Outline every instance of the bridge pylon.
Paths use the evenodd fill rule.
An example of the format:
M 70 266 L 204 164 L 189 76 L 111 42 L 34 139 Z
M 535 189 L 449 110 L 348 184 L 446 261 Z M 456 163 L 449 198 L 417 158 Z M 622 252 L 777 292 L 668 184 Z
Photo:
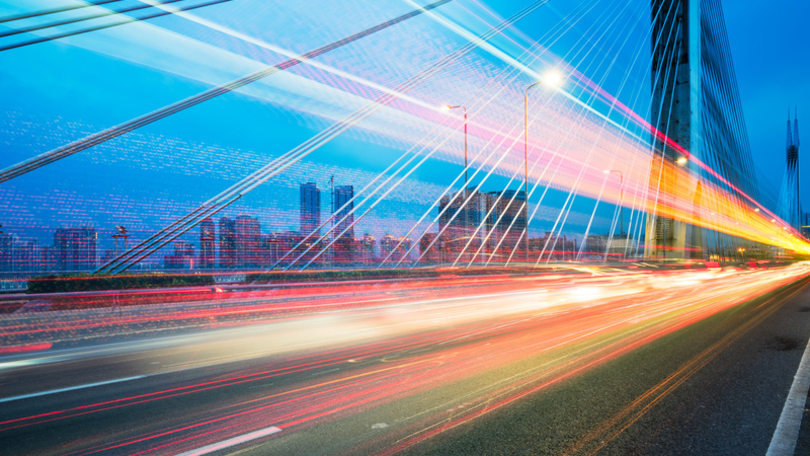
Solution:
M 692 155 L 700 157 L 701 141 L 701 21 L 700 0 L 651 0 L 653 25 L 652 46 L 652 125 L 668 137 L 689 151 Z M 677 166 L 693 167 L 692 163 L 662 141 L 655 139 L 653 143 L 653 157 L 650 176 L 650 192 L 656 192 L 656 208 L 648 214 L 645 239 L 645 256 L 653 258 L 669 258 L 678 259 L 703 258 L 702 234 L 700 227 L 660 215 L 660 209 L 666 206 L 671 195 L 687 196 L 698 201 L 701 197 L 700 183 L 678 181 Z

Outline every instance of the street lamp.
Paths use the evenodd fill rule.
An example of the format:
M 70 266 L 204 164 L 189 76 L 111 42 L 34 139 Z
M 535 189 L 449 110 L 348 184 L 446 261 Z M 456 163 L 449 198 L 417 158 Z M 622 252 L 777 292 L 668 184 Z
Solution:
M 525 260 L 528 264 L 529 258 L 529 202 L 528 179 L 528 93 L 530 89 L 542 83 L 548 86 L 557 87 L 562 83 L 562 77 L 559 72 L 551 71 L 544 75 L 542 79 L 529 85 L 524 92 L 524 189 L 526 201 L 525 206 L 526 213 L 525 232 Z
M 682 166 L 686 164 L 688 161 L 688 159 L 686 157 L 682 156 L 676 160 L 676 163 Z
M 445 105 L 442 109 L 449 110 L 456 109 L 460 108 L 463 109 L 464 115 L 464 157 L 465 179 L 465 193 L 467 186 L 467 165 L 468 167 L 467 158 L 467 110 L 466 106 L 462 105 L 454 106 L 449 105 Z
M 466 106 L 462 105 L 453 106 L 449 105 L 445 105 L 443 109 L 448 110 L 456 109 L 460 108 L 463 109 L 464 115 L 464 173 L 465 181 L 463 194 L 466 198 L 467 194 L 468 180 L 468 175 L 467 142 L 468 144 L 467 135 L 467 110 Z M 469 231 L 469 207 L 464 207 L 464 234 L 466 235 Z
M 620 208 L 620 236 L 623 235 L 623 174 L 621 170 L 604 170 L 603 172 L 606 174 L 612 173 L 614 172 L 619 173 L 620 177 L 620 202 L 619 200 Z

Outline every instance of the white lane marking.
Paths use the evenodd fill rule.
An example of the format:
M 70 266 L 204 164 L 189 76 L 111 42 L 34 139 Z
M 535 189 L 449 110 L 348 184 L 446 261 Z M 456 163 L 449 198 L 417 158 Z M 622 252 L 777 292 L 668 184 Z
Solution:
M 13 401 L 37 397 L 53 394 L 89 388 L 139 379 L 147 377 L 147 375 L 136 376 L 118 379 L 70 387 L 46 391 L 42 392 L 23 395 L 5 398 L 0 399 L 0 403 L 12 402 Z
M 42 363 L 37 359 L 28 359 L 24 360 L 0 363 L 0 370 L 15 368 L 19 367 L 23 367 L 36 365 Z
M 793 456 L 798 439 L 805 406 L 810 388 L 810 341 L 808 341 L 798 369 L 791 387 L 769 447 L 766 456 Z
M 283 431 L 280 428 L 273 426 L 256 431 L 219 442 L 196 449 L 181 453 L 175 456 L 198 456 L 203 455 L 222 449 L 250 441 L 258 438 L 277 433 Z
M 312 373 L 311 376 L 315 376 L 324 374 L 329 373 L 336 372 L 340 370 L 340 368 L 336 368 L 334 369 L 323 371 Z

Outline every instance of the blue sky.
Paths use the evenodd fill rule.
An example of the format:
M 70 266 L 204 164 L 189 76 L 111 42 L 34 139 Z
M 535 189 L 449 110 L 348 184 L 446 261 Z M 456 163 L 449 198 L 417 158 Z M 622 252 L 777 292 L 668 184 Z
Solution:
M 272 157 L 288 151 L 355 108 L 354 101 L 335 97 L 317 100 L 299 80 L 274 76 L 271 82 L 260 83 L 245 94 L 229 94 L 5 184 L 3 189 L 9 197 L 0 223 L 44 230 L 58 225 L 83 223 L 109 228 L 120 223 L 149 232 L 178 217 Z M 148 112 L 255 69 L 257 64 L 281 62 L 283 55 L 178 18 L 165 17 L 150 24 L 194 37 L 195 42 L 153 33 L 155 28 L 128 26 L 0 53 L 0 86 L 4 87 L 6 126 L 17 130 L 0 138 L 6 145 L 0 166 L 5 166 Z M 810 87 L 803 76 L 810 64 L 797 49 L 808 49 L 800 21 L 810 13 L 807 2 L 779 0 L 764 8 L 750 0 L 724 1 L 730 40 L 755 162 L 773 191 L 778 188 L 784 166 L 785 113 L 787 105 L 799 104 L 800 118 Z M 577 3 L 554 1 L 519 24 L 509 37 L 519 43 L 540 40 L 643 116 L 646 103 L 644 71 L 630 66 L 634 56 L 625 52 L 611 62 L 606 58 L 624 39 L 621 33 L 635 18 L 642 22 L 648 18 L 643 1 L 634 2 L 618 16 L 610 15 L 616 3 L 606 2 L 559 39 L 547 34 Z M 297 228 L 297 181 L 316 180 L 323 189 L 333 173 L 338 184 L 365 182 L 398 156 L 422 126 L 412 121 L 408 138 L 361 129 L 338 139 L 291 169 L 288 175 L 263 187 L 228 213 L 253 212 L 262 217 L 266 232 Z M 305 52 L 412 9 L 406 1 L 367 2 L 361 11 L 348 10 L 338 2 L 322 1 L 317 13 L 298 3 L 280 3 L 272 7 L 256 0 L 240 0 L 198 11 L 198 15 L 296 52 Z M 457 48 L 464 39 L 423 17 L 323 57 L 323 62 L 354 72 L 389 87 L 427 65 L 433 56 Z M 479 52 L 463 63 L 473 74 L 460 71 L 443 76 L 443 84 L 421 86 L 418 96 L 433 103 L 461 103 L 480 87 L 476 86 L 504 64 L 486 52 Z M 459 131 L 449 144 L 452 153 L 413 175 L 425 197 L 438 194 L 458 171 Z M 359 232 L 398 218 L 415 219 L 427 206 L 415 203 L 416 191 L 394 196 Z M 505 18 L 526 5 L 527 1 L 492 1 L 491 10 Z M 612 25 L 617 31 L 603 48 L 582 45 Z M 474 14 L 454 10 L 474 34 L 486 29 Z M 601 205 L 596 224 L 605 230 L 613 214 L 612 205 Z M 581 198 L 576 206 L 586 222 L 593 204 Z M 503 38 L 496 44 L 514 57 L 520 50 Z M 20 4 L 0 0 L 0 12 L 11 12 Z M 60 4 L 63 0 L 36 0 L 37 7 Z M 547 203 L 562 205 L 562 196 L 553 192 Z M 170 61 L 172 54 L 188 58 L 181 66 Z M 531 68 L 541 72 L 551 63 L 536 62 Z M 626 89 L 620 90 L 624 75 L 632 77 Z M 515 98 L 509 107 L 511 116 L 520 102 Z M 305 69 L 296 70 L 291 75 L 310 76 Z M 490 188 L 503 183 L 504 178 L 494 178 Z M 534 96 L 543 101 L 547 95 L 539 91 Z M 484 146 L 471 142 L 471 151 Z M 535 229 L 542 233 L 550 222 Z M 233 58 L 234 54 L 256 60 Z
M 723 4 L 729 38 L 743 107 L 754 159 L 762 186 L 766 191 L 777 192 L 786 166 L 785 149 L 787 110 L 798 104 L 800 131 L 806 138 L 810 138 L 807 128 L 810 124 L 810 61 L 808 54 L 810 47 L 810 36 L 807 22 L 810 17 L 810 2 L 799 0 L 774 0 L 766 2 L 751 0 L 724 0 Z M 810 143 L 799 149 L 802 183 L 802 197 L 805 212 L 810 210 L 810 158 L 806 158 L 810 150 Z

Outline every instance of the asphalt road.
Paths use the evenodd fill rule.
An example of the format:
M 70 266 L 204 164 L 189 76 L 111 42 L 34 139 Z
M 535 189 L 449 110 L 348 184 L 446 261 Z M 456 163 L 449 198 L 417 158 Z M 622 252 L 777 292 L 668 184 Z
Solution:
M 533 396 L 510 408 L 497 411 L 410 449 L 406 454 L 592 454 L 623 455 L 765 455 L 810 334 L 810 288 L 805 281 L 796 295 L 782 293 L 763 306 L 760 299 L 710 318 L 655 342 L 544 394 Z M 796 455 L 810 454 L 806 440 L 807 422 L 806 418 Z
M 768 281 L 771 292 L 748 300 L 766 287 L 752 276 L 727 276 L 682 281 L 692 287 L 653 285 L 642 280 L 625 285 L 625 292 L 567 285 L 565 303 L 551 298 L 550 286 L 523 288 L 510 295 L 480 293 L 474 296 L 325 314 L 243 327 L 0 358 L 0 446 L 4 454 L 406 454 L 765 454 L 810 334 L 810 287 L 807 279 Z M 797 454 L 806 454 L 808 436 L 804 427 Z

